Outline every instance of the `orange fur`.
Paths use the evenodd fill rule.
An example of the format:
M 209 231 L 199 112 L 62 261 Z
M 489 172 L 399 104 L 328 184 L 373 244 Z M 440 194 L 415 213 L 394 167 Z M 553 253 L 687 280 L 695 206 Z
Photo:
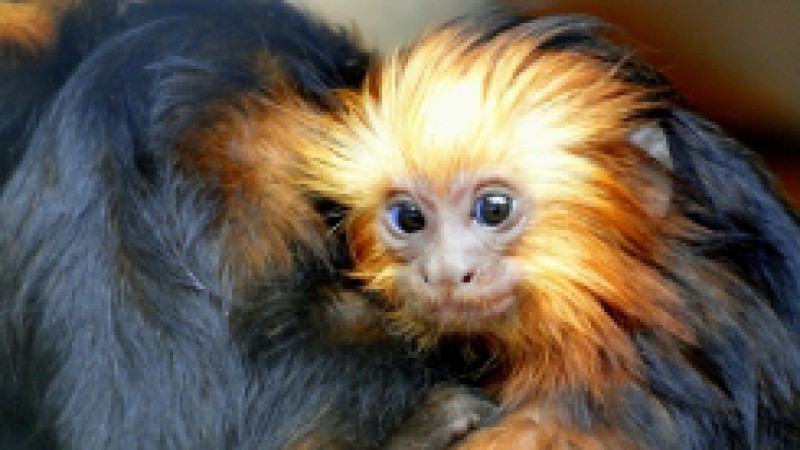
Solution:
M 12 47 L 21 50 L 26 53 L 33 54 L 45 50 L 50 47 L 55 36 L 54 11 L 39 4 L 23 3 L 10 3 L 0 2 L 0 46 Z
M 658 274 L 658 267 L 667 264 L 665 242 L 685 228 L 681 218 L 650 214 L 643 193 L 652 187 L 636 168 L 654 166 L 648 156 L 628 142 L 627 135 L 646 122 L 632 119 L 636 112 L 649 107 L 647 91 L 615 78 L 614 69 L 583 55 L 539 50 L 537 37 L 518 32 L 504 32 L 478 45 L 462 30 L 445 28 L 430 34 L 410 49 L 392 57 L 370 77 L 362 94 L 342 92 L 343 111 L 335 124 L 322 118 L 317 135 L 303 148 L 307 165 L 304 183 L 310 190 L 350 206 L 352 217 L 347 227 L 356 266 L 354 275 L 367 281 L 368 287 L 381 293 L 394 311 L 394 323 L 401 331 L 418 335 L 423 346 L 435 341 L 438 330 L 429 330 L 404 312 L 403 303 L 412 302 L 395 283 L 394 273 L 403 263 L 382 246 L 377 236 L 377 220 L 393 187 L 420 182 L 437 191 L 446 189 L 462 173 L 496 174 L 529 196 L 535 212 L 525 236 L 506 254 L 522 269 L 525 282 L 518 287 L 519 306 L 513 317 L 497 324 L 489 334 L 506 375 L 491 386 L 505 406 L 525 405 L 519 415 L 468 441 L 467 448 L 522 448 L 524 423 L 541 439 L 556 439 L 544 448 L 560 448 L 571 432 L 553 420 L 540 425 L 525 415 L 567 392 L 586 392 L 599 400 L 609 391 L 637 380 L 641 364 L 629 335 L 637 329 L 646 329 L 677 345 L 693 343 L 693 336 L 682 323 L 681 302 L 673 287 Z M 619 449 L 625 446 L 615 437 L 601 439 L 595 440 Z
M 527 407 L 515 412 L 505 418 L 498 426 L 477 432 L 468 436 L 463 443 L 458 444 L 458 450 L 491 450 L 526 449 L 569 450 L 573 449 L 594 450 L 614 449 L 619 450 L 633 450 L 638 448 L 634 442 L 624 436 L 609 429 L 596 430 L 590 435 L 576 427 L 563 424 L 558 419 L 536 407 Z
M 240 261 L 242 266 L 233 268 L 235 273 L 252 276 L 279 265 L 288 268 L 292 260 L 292 245 L 298 244 L 324 258 L 322 237 L 325 233 L 325 226 L 301 191 L 289 189 L 295 177 L 296 154 L 292 151 L 297 145 L 294 140 L 297 133 L 292 131 L 301 116 L 310 107 L 286 86 L 270 86 L 270 98 L 254 94 L 213 107 L 207 114 L 207 119 L 194 129 L 180 145 L 185 166 L 193 169 L 203 178 L 216 181 L 222 193 L 226 210 L 223 215 L 229 230 L 225 247 L 231 254 L 231 260 Z

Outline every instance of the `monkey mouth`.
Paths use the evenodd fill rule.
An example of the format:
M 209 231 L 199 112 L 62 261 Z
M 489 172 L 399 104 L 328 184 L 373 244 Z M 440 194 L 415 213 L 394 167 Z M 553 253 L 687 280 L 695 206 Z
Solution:
M 485 328 L 506 316 L 517 305 L 516 297 L 511 291 L 499 295 L 477 299 L 465 299 L 454 297 L 450 297 L 433 301 L 429 305 L 429 312 L 434 316 L 427 319 L 433 319 L 445 328 L 459 330 L 466 328 L 472 330 Z

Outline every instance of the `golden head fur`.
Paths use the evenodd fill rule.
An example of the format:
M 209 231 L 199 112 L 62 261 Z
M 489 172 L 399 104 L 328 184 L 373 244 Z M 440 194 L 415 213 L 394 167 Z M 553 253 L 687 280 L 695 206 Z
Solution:
M 524 26 L 513 27 L 487 37 L 462 24 L 444 27 L 425 36 L 413 47 L 392 56 L 372 73 L 361 93 L 342 92 L 343 111 L 334 123 L 327 121 L 303 151 L 307 164 L 304 182 L 308 189 L 346 205 L 352 212 L 347 232 L 355 262 L 354 275 L 365 280 L 368 287 L 383 294 L 401 330 L 418 334 L 423 343 L 432 342 L 439 331 L 404 309 L 406 292 L 396 282 L 396 270 L 403 263 L 381 245 L 375 224 L 393 190 L 408 184 L 422 183 L 434 191 L 447 190 L 458 177 L 476 172 L 498 174 L 528 196 L 535 212 L 523 238 L 505 250 L 523 274 L 516 295 L 522 299 L 511 320 L 502 321 L 490 334 L 501 342 L 498 354 L 507 361 L 509 377 L 500 384 L 501 397 L 510 402 L 570 388 L 586 389 L 599 394 L 604 388 L 637 376 L 639 362 L 628 334 L 640 326 L 684 340 L 692 340 L 678 318 L 678 299 L 658 272 L 666 234 L 675 232 L 676 222 L 649 210 L 647 192 L 656 189 L 648 172 L 668 179 L 668 169 L 631 143 L 631 134 L 648 123 L 638 113 L 653 107 L 651 91 L 620 79 L 614 66 L 579 53 L 552 51 L 542 47 L 550 33 Z

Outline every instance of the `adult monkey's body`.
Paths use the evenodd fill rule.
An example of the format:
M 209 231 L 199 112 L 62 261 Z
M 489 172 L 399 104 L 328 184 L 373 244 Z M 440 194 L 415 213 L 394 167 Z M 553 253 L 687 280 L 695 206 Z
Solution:
M 444 373 L 437 365 L 408 353 L 406 347 L 370 325 L 373 316 L 362 296 L 343 294 L 340 272 L 346 265 L 317 210 L 292 184 L 293 130 L 305 114 L 326 114 L 330 88 L 356 87 L 362 80 L 368 58 L 344 36 L 279 1 L 156 0 L 147 3 L 88 0 L 51 17 L 27 4 L 2 5 L 0 12 L 36 12 L 2 17 L 21 26 L 0 38 L 10 51 L 0 57 L 0 145 L 7 158 L 0 205 L 0 448 L 174 449 L 380 448 L 438 441 L 442 445 L 473 417 L 469 395 L 459 389 L 429 392 Z M 406 434 L 397 428 L 417 407 L 438 419 L 420 429 L 416 420 Z M 51 28 L 26 27 L 42 18 Z M 369 337 L 354 332 L 370 328 Z

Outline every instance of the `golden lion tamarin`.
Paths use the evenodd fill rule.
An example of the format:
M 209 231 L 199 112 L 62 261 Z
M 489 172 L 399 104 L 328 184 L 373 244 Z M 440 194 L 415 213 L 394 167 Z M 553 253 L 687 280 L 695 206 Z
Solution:
M 316 194 L 343 204 L 349 211 L 343 225 L 355 264 L 353 275 L 378 295 L 394 329 L 416 337 L 422 348 L 435 348 L 442 338 L 462 340 L 465 348 L 486 347 L 493 358 L 480 381 L 502 404 L 502 418 L 465 439 L 463 449 L 580 448 L 598 449 L 793 448 L 800 446 L 800 242 L 799 223 L 751 155 L 714 126 L 687 111 L 665 81 L 628 50 L 611 42 L 599 21 L 580 15 L 535 19 L 492 13 L 455 21 L 425 35 L 419 42 L 387 59 L 369 75 L 361 92 L 341 91 L 342 110 L 336 119 L 317 116 L 304 151 L 303 185 Z

